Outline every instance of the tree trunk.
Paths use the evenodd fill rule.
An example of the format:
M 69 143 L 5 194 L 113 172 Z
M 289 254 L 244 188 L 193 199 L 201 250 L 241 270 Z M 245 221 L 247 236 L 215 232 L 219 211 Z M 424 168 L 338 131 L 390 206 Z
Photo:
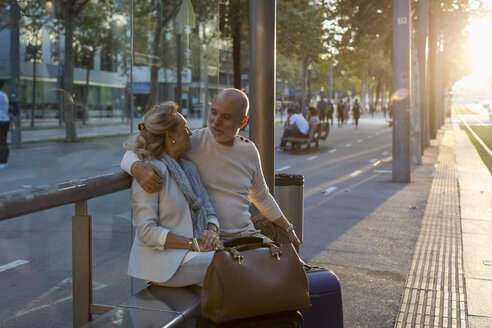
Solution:
M 237 0 L 232 0 L 231 7 L 234 11 L 232 16 L 233 20 L 232 25 L 233 23 L 232 29 L 233 29 L 232 33 L 233 49 L 233 60 L 234 82 L 234 88 L 241 89 L 241 21 L 239 16 L 240 14 L 238 11 L 240 5 Z
M 305 99 L 306 99 L 307 80 L 307 69 L 308 65 L 307 60 L 303 59 L 302 62 L 302 78 L 303 82 L 302 87 L 302 97 L 300 103 L 301 109 L 303 108 Z
M 422 140 L 421 122 L 419 106 L 419 97 L 420 93 L 418 81 L 419 81 L 419 66 L 417 52 L 417 48 L 415 40 L 415 34 L 412 32 L 411 39 L 411 68 L 410 105 L 410 120 L 411 152 L 412 164 L 418 165 L 422 165 Z
M 159 60 L 155 60 L 159 57 L 160 42 L 162 26 L 162 3 L 158 1 L 157 8 L 157 21 L 154 33 L 154 37 L 152 47 L 152 55 L 150 67 L 150 84 L 149 105 L 152 106 L 158 103 L 159 99 L 159 90 L 158 80 Z
M 378 102 L 381 94 L 382 82 L 381 77 L 378 77 L 377 81 L 376 90 L 376 94 L 375 105 L 374 105 L 377 110 L 377 108 Z
M 20 68 L 19 31 L 20 9 L 17 1 L 11 0 L 10 11 L 10 61 L 11 65 L 10 72 L 10 93 L 15 96 L 15 100 L 17 103 L 18 109 L 17 113 L 15 113 L 13 122 L 15 127 L 11 131 L 11 142 L 13 148 L 19 148 L 21 145 L 21 120 L 20 122 L 21 112 L 18 94 L 18 89 L 20 77 Z
M 180 31 L 177 31 L 176 38 L 176 47 L 177 65 L 176 70 L 177 84 L 175 97 L 175 101 L 182 110 L 182 55 L 182 36 Z
M 88 109 L 87 111 L 88 101 L 89 90 L 90 70 L 90 64 L 94 57 L 94 50 L 92 50 L 91 55 L 86 65 L 86 81 L 84 89 L 83 111 L 82 116 L 82 121 L 83 125 L 85 125 L 87 120 L 87 115 Z
M 73 35 L 74 29 L 73 25 L 74 15 L 69 5 L 68 4 L 65 13 L 65 59 L 64 57 L 65 65 L 65 72 L 64 87 L 69 99 L 65 102 L 66 108 L 64 109 L 65 115 L 65 125 L 66 133 L 65 142 L 73 142 L 77 141 L 74 109 L 73 92 L 74 64 L 73 55 Z
M 36 103 L 35 99 L 36 83 L 36 77 L 37 79 L 36 70 L 36 63 L 37 65 L 36 57 L 36 53 L 34 54 L 33 67 L 33 72 L 32 91 L 32 102 L 31 115 L 31 119 L 30 126 L 33 127 L 34 127 L 34 120 Z M 37 44 L 37 40 L 35 40 L 36 42 Z

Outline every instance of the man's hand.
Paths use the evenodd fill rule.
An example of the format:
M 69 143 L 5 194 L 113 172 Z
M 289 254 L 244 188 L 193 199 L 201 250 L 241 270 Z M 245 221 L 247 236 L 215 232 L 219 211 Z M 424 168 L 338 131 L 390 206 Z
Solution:
M 148 163 L 145 163 L 138 161 L 133 163 L 131 167 L 131 174 L 145 191 L 151 193 L 157 192 L 160 188 L 162 180 L 162 175 L 159 169 L 153 165 Z
M 219 235 L 219 234 L 211 230 L 204 230 L 200 237 L 198 239 L 200 246 L 201 250 L 204 251 L 210 251 L 215 249 L 219 247 L 220 246 Z
M 293 245 L 297 253 L 299 253 L 300 247 L 300 241 L 296 234 L 294 230 L 293 230 L 289 232 L 288 235 L 290 241 Z

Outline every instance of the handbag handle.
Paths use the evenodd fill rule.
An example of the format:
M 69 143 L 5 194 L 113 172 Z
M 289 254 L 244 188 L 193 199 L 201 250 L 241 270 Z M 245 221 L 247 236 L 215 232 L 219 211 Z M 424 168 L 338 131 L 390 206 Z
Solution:
M 272 250 L 272 248 L 279 248 L 280 246 L 280 244 L 273 242 L 274 243 L 266 242 L 262 242 L 258 243 L 255 243 L 237 246 L 233 248 L 237 249 L 235 250 L 242 251 L 251 250 L 261 248 L 268 248 Z
M 227 240 L 223 242 L 224 247 L 235 247 L 248 244 L 261 243 L 263 242 L 263 238 L 259 237 L 256 237 L 244 236 L 242 237 L 238 237 L 230 239 Z
M 252 250 L 260 248 L 269 248 L 272 256 L 277 258 L 277 260 L 280 260 L 280 256 L 282 255 L 282 250 L 274 243 L 270 243 L 262 242 L 264 243 L 259 243 L 237 246 L 239 247 L 228 247 L 223 249 L 223 251 L 229 252 L 233 257 L 234 260 L 238 261 L 239 264 L 241 264 L 243 259 L 243 257 L 240 252 L 243 251 Z

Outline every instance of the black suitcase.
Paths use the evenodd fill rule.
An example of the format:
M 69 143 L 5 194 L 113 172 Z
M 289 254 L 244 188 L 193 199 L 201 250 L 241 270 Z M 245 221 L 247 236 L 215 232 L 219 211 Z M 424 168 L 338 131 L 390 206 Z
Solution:
M 209 320 L 203 317 L 199 317 L 196 326 L 198 328 L 303 328 L 303 315 L 298 311 L 285 311 L 287 312 L 282 312 L 236 320 L 219 324 L 215 324 Z
M 342 304 L 341 289 L 339 281 L 336 275 L 330 270 L 315 267 L 305 266 L 307 276 L 309 285 L 310 298 L 312 306 L 311 307 L 301 311 L 304 319 L 304 326 L 307 328 L 322 327 L 339 328 L 343 327 L 343 319 Z

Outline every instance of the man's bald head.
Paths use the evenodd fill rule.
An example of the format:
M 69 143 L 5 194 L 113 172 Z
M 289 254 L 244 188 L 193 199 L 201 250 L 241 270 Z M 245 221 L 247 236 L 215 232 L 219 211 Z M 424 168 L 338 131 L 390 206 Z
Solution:
M 238 134 L 240 129 L 245 126 L 248 120 L 247 114 L 249 109 L 249 101 L 245 93 L 240 90 L 231 88 L 222 91 L 214 98 L 210 112 L 208 122 L 209 128 L 216 141 L 225 145 L 233 145 L 235 138 Z
M 248 115 L 249 107 L 249 100 L 246 94 L 242 91 L 238 89 L 234 88 L 227 88 L 218 93 L 214 99 L 214 101 L 218 100 L 223 101 L 231 106 L 239 112 L 241 118 Z

